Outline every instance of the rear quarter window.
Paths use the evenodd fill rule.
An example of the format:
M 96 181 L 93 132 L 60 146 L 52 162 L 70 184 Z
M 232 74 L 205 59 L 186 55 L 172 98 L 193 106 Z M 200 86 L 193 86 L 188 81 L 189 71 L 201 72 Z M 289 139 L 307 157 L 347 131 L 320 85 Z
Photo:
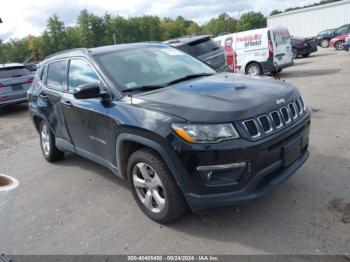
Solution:
M 30 75 L 32 73 L 24 67 L 10 67 L 8 68 L 1 68 L 0 71 L 0 79 L 13 78 Z
M 67 90 L 66 83 L 66 73 L 67 61 L 60 61 L 58 62 L 54 62 L 48 65 L 47 72 L 47 80 L 46 82 L 47 86 L 53 89 L 61 91 Z

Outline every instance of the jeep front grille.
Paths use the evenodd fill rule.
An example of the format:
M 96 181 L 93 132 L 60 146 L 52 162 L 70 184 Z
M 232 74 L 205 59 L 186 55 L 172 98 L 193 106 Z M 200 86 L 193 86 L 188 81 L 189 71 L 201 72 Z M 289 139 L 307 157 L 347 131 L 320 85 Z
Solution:
M 298 120 L 306 112 L 306 108 L 301 98 L 299 98 L 282 107 L 275 111 L 269 112 L 253 118 L 246 120 L 242 121 L 242 124 L 247 133 L 249 137 L 255 139 L 271 133 L 289 125 L 293 122 Z

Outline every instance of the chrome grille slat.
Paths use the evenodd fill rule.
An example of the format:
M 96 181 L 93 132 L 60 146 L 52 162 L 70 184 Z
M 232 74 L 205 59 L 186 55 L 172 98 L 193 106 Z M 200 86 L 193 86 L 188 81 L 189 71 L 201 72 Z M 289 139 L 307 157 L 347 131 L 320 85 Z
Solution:
M 255 119 L 248 119 L 250 120 L 242 121 L 243 125 L 248 133 L 252 138 L 256 138 L 261 136 L 261 134 L 259 130 L 259 128 Z M 255 127 L 256 131 L 252 129 L 254 129 Z M 250 125 L 253 124 L 253 126 Z
M 288 126 L 293 122 L 298 120 L 306 111 L 306 107 L 301 97 L 299 97 L 282 107 L 274 111 L 269 112 L 247 120 L 242 121 L 243 126 L 246 131 L 251 138 L 255 139 L 274 132 L 284 127 Z

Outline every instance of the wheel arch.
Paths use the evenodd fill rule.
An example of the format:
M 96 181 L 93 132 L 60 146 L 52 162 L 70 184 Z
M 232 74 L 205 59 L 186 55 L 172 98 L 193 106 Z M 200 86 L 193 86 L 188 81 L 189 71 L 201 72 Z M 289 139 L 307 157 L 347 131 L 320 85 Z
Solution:
M 179 174 L 178 169 L 170 155 L 164 147 L 156 141 L 139 135 L 127 133 L 122 133 L 117 136 L 116 142 L 116 158 L 118 170 L 118 176 L 124 179 L 128 180 L 127 173 L 127 163 L 129 158 L 132 153 L 141 148 L 146 147 L 151 149 L 157 153 L 163 160 L 169 169 L 169 170 L 179 187 L 182 192 L 187 192 L 187 188 L 183 178 Z

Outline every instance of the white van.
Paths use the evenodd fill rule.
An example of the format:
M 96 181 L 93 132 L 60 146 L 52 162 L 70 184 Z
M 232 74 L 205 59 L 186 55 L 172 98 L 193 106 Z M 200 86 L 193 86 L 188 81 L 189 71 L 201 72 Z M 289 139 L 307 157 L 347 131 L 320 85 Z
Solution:
M 293 58 L 290 34 L 287 28 L 279 27 L 274 28 L 266 28 L 235 33 L 227 34 L 213 38 L 217 43 L 224 47 L 226 51 L 231 48 L 237 53 L 237 71 L 240 72 L 251 75 L 259 75 L 276 71 L 276 66 L 279 73 L 284 68 L 288 67 L 293 65 Z

